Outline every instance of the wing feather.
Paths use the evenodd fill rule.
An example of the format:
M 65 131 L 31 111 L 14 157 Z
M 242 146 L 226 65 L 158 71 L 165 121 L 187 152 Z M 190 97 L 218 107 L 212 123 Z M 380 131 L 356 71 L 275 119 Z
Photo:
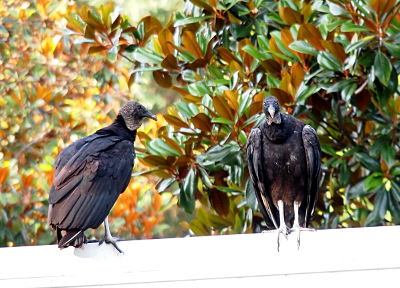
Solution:
M 272 201 L 266 180 L 266 170 L 263 159 L 262 138 L 262 131 L 258 128 L 254 128 L 251 132 L 248 140 L 247 149 L 248 166 L 253 185 L 258 202 L 260 205 L 260 209 L 263 215 L 267 225 L 270 229 L 278 228 L 277 220 L 274 215 L 276 215 L 276 209 Z
M 126 188 L 130 181 L 133 165 L 133 160 L 134 150 L 132 142 L 127 140 L 122 140 L 115 136 L 96 139 L 83 145 L 68 161 L 63 160 L 57 162 L 66 164 L 62 167 L 60 164 L 57 168 L 58 172 L 50 191 L 49 201 L 52 206 L 48 221 L 62 229 L 78 229 L 97 228 L 105 219 L 118 197 Z M 113 175 L 118 174 L 118 179 Z
M 309 125 L 305 125 L 302 131 L 302 135 L 303 143 L 305 151 L 307 164 L 307 193 L 307 206 L 305 220 L 306 218 L 306 225 L 308 225 L 311 220 L 313 216 L 317 198 L 318 194 L 320 174 L 321 174 L 321 150 L 318 138 L 315 130 Z

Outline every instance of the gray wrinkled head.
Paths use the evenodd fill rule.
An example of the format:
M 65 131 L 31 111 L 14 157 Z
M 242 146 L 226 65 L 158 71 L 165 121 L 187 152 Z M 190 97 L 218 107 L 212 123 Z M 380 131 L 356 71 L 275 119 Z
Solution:
M 150 118 L 156 121 L 157 121 L 157 117 L 149 111 L 143 106 L 137 102 L 133 101 L 129 101 L 120 109 L 119 113 L 123 118 L 128 129 L 132 131 L 138 129 L 142 124 L 144 116 L 145 117 Z
M 266 117 L 267 124 L 270 125 L 273 123 L 280 124 L 281 122 L 280 106 L 277 98 L 273 96 L 269 96 L 264 99 L 263 106 L 263 112 L 265 113 Z

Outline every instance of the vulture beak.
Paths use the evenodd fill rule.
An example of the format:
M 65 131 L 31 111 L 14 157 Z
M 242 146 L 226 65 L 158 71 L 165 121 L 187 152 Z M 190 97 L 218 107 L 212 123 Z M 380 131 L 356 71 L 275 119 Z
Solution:
M 275 112 L 275 110 L 273 106 L 271 104 L 268 108 L 268 111 L 272 118 L 274 118 Z
M 147 109 L 146 111 L 143 115 L 143 117 L 147 117 L 154 120 L 155 121 L 157 121 L 157 116 L 149 111 Z

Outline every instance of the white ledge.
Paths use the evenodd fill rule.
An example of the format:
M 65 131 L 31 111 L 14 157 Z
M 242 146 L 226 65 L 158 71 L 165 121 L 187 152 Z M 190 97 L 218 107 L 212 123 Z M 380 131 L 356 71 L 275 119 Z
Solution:
M 338 285 L 345 287 L 381 287 L 387 283 L 397 283 L 400 272 L 400 226 L 321 230 L 314 232 L 301 232 L 301 248 L 297 250 L 295 233 L 290 234 L 287 240 L 281 239 L 281 251 L 277 252 L 276 233 L 271 233 L 146 240 L 124 241 L 118 244 L 125 254 L 120 254 L 110 245 L 87 244 L 84 250 L 69 248 L 60 251 L 56 245 L 0 248 L 0 287 L 172 287 L 176 288 L 187 287 L 242 287 L 258 285 L 276 287 L 287 287 L 292 284 L 301 287 L 310 286 L 339 287 Z

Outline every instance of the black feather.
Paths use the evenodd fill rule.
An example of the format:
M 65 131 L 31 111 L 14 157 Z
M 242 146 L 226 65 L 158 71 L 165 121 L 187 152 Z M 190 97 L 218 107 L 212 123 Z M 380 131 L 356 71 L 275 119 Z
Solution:
M 131 101 L 120 110 L 124 110 L 124 117 L 120 113 L 111 125 L 102 129 L 91 135 L 78 140 L 67 147 L 61 152 L 55 163 L 54 181 L 50 191 L 49 200 L 50 206 L 48 220 L 51 227 L 56 231 L 60 249 L 70 246 L 81 247 L 86 241 L 83 232 L 89 228 L 97 228 L 104 221 L 120 194 L 124 192 L 130 180 L 134 162 L 135 154 L 133 143 L 136 137 L 136 129 L 141 125 L 143 117 L 147 117 L 157 120 L 156 116 L 151 113 L 138 103 Z M 133 131 L 126 126 L 125 117 L 130 120 L 130 127 L 136 127 Z
M 264 103 L 264 112 L 268 118 L 260 126 L 252 130 L 248 139 L 247 150 L 248 166 L 254 189 L 263 216 L 269 229 L 277 229 L 280 225 L 279 213 L 277 201 L 282 200 L 284 204 L 284 217 L 286 226 L 292 229 L 294 220 L 294 200 L 300 204 L 299 213 L 299 225 L 307 228 L 312 218 L 318 192 L 318 187 L 321 169 L 321 154 L 320 145 L 315 130 L 310 126 L 288 114 L 280 113 L 278 100 L 274 97 L 267 97 Z M 274 116 L 268 113 L 275 107 Z

